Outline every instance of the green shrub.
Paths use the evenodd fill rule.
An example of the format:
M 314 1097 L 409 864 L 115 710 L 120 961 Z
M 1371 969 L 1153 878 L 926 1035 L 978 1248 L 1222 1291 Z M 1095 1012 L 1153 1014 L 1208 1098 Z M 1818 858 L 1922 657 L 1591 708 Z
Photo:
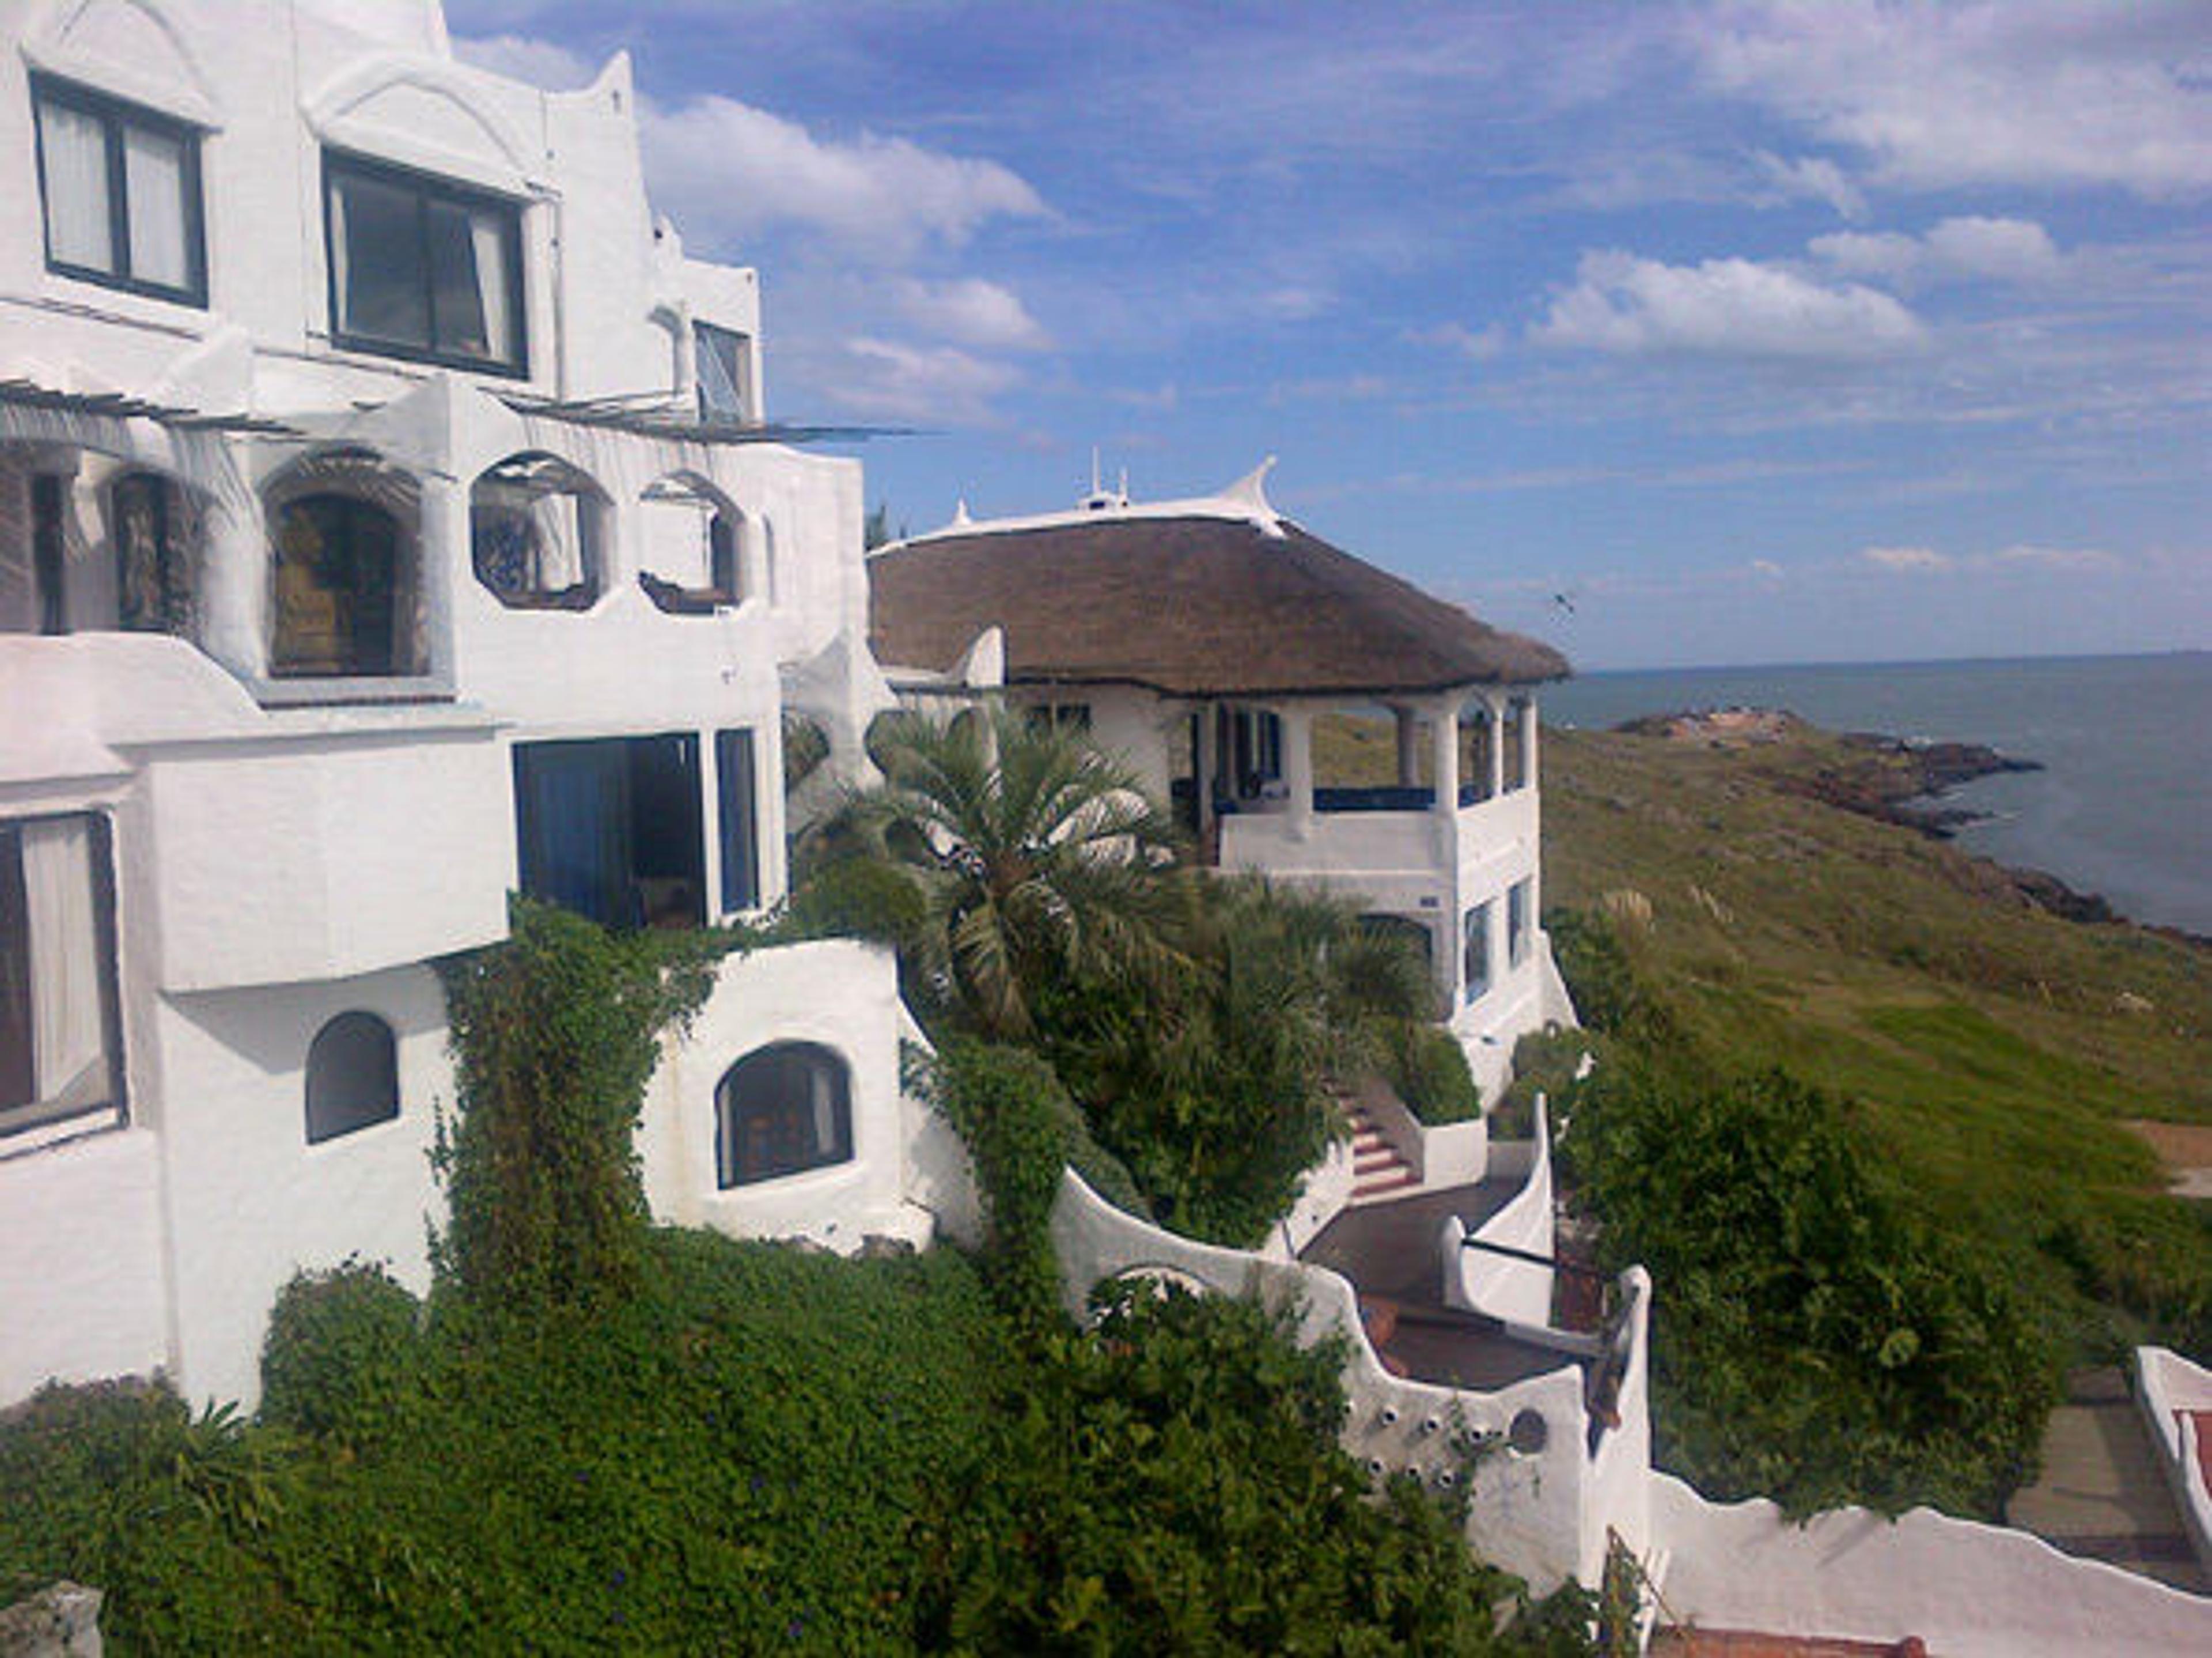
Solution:
M 1026 1327 L 1048 1327 L 1058 1319 L 1060 1277 L 1049 1234 L 1049 1222 L 1070 1148 L 1069 1121 L 1077 1114 L 1048 1064 L 1026 1050 L 961 1039 L 947 1046 L 938 1057 L 935 1101 L 969 1149 L 980 1190 L 987 1231 L 984 1255 L 991 1280 L 1010 1313 Z
M 778 940 L 836 937 L 868 939 L 910 950 L 927 920 L 927 902 L 921 891 L 902 869 L 887 863 L 855 857 L 826 862 L 792 893 L 774 933 Z
M 1596 1052 L 1597 1042 L 1588 1031 L 1556 1025 L 1521 1035 L 1514 1048 L 1512 1080 L 1502 1095 L 1490 1121 L 1493 1136 L 1522 1139 L 1534 1136 L 1534 1101 L 1540 1093 L 1547 1098 L 1555 1123 L 1562 1108 L 1571 1104 L 1584 1060 Z
M 925 1650 L 1120 1654 L 1334 1652 L 1482 1654 L 1513 1650 L 1588 1652 L 1587 1637 L 1565 1629 L 1524 1640 L 1497 1631 L 1514 1583 L 1470 1558 L 1460 1529 L 1460 1512 L 1401 1477 L 1376 1497 L 1364 1473 L 1335 1442 L 1346 1407 L 1334 1346 L 1299 1350 L 1285 1321 L 1247 1301 L 1122 1287 L 1109 1297 L 1097 1327 L 1066 1345 L 1064 1360 L 1025 1401 L 1005 1461 L 965 1491 L 957 1507 L 967 1521 L 924 1541 L 948 1559 L 921 1607 L 915 1631 Z
M 350 1259 L 334 1270 L 296 1274 L 278 1293 L 262 1351 L 263 1420 L 294 1430 L 357 1442 L 386 1430 L 404 1407 L 416 1382 L 419 1362 L 421 1304 L 380 1266 Z
M 1432 1127 L 1473 1120 L 1481 1114 L 1480 1096 L 1462 1048 L 1450 1031 L 1435 1024 L 1407 1022 L 1401 1025 L 1386 1049 L 1385 1078 L 1421 1122 Z
M 1836 1098 L 1777 1071 L 1732 1078 L 1680 1066 L 1615 1060 L 1585 1086 L 1561 1155 L 1582 1198 L 1604 1219 L 1601 1246 L 1609 1266 L 1644 1261 L 1664 1291 L 1652 1327 L 1655 1456 L 1718 1500 L 1768 1494 L 1794 1514 L 1850 1502 L 1894 1510 L 1918 1503 L 1990 1515 L 2033 1469 L 2043 1419 L 2053 1398 L 2052 1362 L 2027 1317 L 1991 1268 L 1948 1248 L 1870 1174 L 1869 1151 Z
M 648 1218 L 633 1140 L 644 1089 L 657 1063 L 661 1028 L 687 1020 L 711 989 L 719 938 L 706 933 L 613 932 L 554 907 L 515 898 L 506 942 L 448 963 L 444 977 L 456 1068 L 458 1118 L 441 1124 L 433 1159 L 446 1185 L 450 1221 L 432 1248 L 439 1274 L 481 1308 L 520 1311 L 616 1296 L 633 1286 Z

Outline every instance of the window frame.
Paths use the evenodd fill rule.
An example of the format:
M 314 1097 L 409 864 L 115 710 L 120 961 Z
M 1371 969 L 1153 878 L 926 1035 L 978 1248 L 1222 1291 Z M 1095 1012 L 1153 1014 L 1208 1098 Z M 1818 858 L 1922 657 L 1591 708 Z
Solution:
M 1486 899 L 1468 908 L 1462 917 L 1462 1002 L 1470 1006 L 1483 999 L 1495 986 L 1498 967 L 1492 939 L 1493 899 Z M 1479 948 L 1481 970 L 1479 977 L 1470 971 Z
M 310 1147 L 327 1145 L 399 1121 L 404 1114 L 404 1092 L 401 1075 L 398 1035 L 391 1020 L 371 1008 L 349 1008 L 322 1020 L 310 1038 L 303 1063 L 301 1092 L 304 1143 Z M 335 1029 L 349 1021 L 374 1024 L 382 1044 L 379 1055 L 380 1074 L 374 1080 L 382 1084 L 381 1062 L 389 1060 L 389 1106 L 380 1103 L 375 1114 L 325 1124 L 319 1133 L 315 1108 L 318 1091 L 315 1065 L 317 1051 Z
M 723 325 L 695 319 L 692 323 L 695 395 L 700 421 L 708 424 L 747 424 L 754 421 L 751 376 L 752 337 L 749 332 Z M 735 406 L 726 410 L 711 407 L 705 377 L 697 372 L 698 359 L 713 350 L 717 341 L 726 341 L 729 346 L 732 387 L 736 399 Z
M 524 261 L 524 222 L 527 203 L 520 198 L 354 151 L 327 146 L 323 148 L 321 186 L 327 335 L 331 344 L 342 349 L 518 380 L 530 377 L 531 342 Z M 333 205 L 336 182 L 346 174 L 410 192 L 415 197 L 417 254 L 427 319 L 434 343 L 422 347 L 361 335 L 342 329 Z M 434 342 L 437 324 L 428 216 L 434 201 L 465 209 L 487 207 L 501 213 L 507 254 L 507 296 L 514 333 L 513 360 L 440 349 Z
M 110 812 L 98 809 L 61 812 L 35 812 L 0 817 L 0 827 L 16 830 L 30 823 L 83 819 L 89 829 L 88 855 L 101 1038 L 108 1078 L 107 1099 L 88 1106 L 65 1109 L 34 1098 L 20 1105 L 0 1107 L 0 1159 L 77 1135 L 124 1127 L 130 1122 L 129 1079 L 119 977 L 120 959 L 114 823 Z M 35 1020 L 35 1000 L 26 1004 Z
M 858 1158 L 854 1077 L 850 1060 L 836 1048 L 817 1040 L 776 1040 L 750 1050 L 727 1066 L 715 1083 L 713 1097 L 716 1191 L 728 1193 L 853 1164 Z M 834 1139 L 825 1152 L 810 1161 L 744 1175 L 733 1165 L 738 1140 L 733 1123 L 738 1104 L 732 1084 L 739 1072 L 757 1060 L 796 1056 L 826 1065 L 836 1090 Z
M 208 252 L 201 150 L 206 132 L 194 124 L 80 83 L 33 70 L 30 76 L 42 245 L 46 270 L 66 278 L 204 310 L 209 306 Z M 119 269 L 112 272 L 62 259 L 54 252 L 49 201 L 45 107 L 51 102 L 95 118 L 101 125 L 105 154 L 110 244 Z M 181 154 L 181 191 L 186 243 L 186 283 L 180 287 L 140 278 L 131 274 L 128 186 L 123 131 L 129 125 L 179 143 Z

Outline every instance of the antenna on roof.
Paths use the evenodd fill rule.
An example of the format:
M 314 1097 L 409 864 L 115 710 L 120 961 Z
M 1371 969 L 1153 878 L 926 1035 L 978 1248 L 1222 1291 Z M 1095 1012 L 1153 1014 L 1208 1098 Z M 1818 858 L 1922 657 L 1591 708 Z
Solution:
M 1128 505 L 1126 468 L 1122 471 L 1121 485 L 1118 494 L 1103 489 L 1099 449 L 1093 445 L 1091 492 L 1080 503 L 1080 510 L 1087 512 L 1103 512 L 1126 509 Z

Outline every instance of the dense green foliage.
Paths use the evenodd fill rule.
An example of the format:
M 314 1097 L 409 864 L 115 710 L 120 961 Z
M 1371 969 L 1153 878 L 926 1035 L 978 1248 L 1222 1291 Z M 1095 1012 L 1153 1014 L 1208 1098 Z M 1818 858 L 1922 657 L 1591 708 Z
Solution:
M 1060 1278 L 1048 1226 L 1070 1147 L 1066 1124 L 1073 1108 L 1048 1065 L 1026 1050 L 960 1040 L 945 1048 L 939 1060 L 935 1102 L 961 1136 L 969 1152 L 982 1203 L 986 1230 L 983 1261 L 1004 1308 L 1024 1328 L 1047 1330 L 1059 1317 Z
M 895 715 L 873 741 L 884 783 L 849 800 L 821 839 L 842 860 L 870 863 L 912 886 L 921 919 L 899 939 L 915 960 L 908 982 L 924 1012 L 997 1041 L 1032 1034 L 1034 1004 L 1047 985 L 1065 975 L 1140 977 L 1170 967 L 1176 953 L 1169 939 L 1185 889 L 1168 865 L 1175 832 L 1131 773 L 1072 733 L 994 708 L 943 725 L 915 715 Z
M 1455 1512 L 1401 1479 L 1376 1502 L 1364 1474 L 1334 1443 L 1345 1407 L 1335 1349 L 1297 1350 L 1279 1322 L 1250 1303 L 1127 1287 L 1109 1300 L 1096 1331 L 1074 1343 L 1011 1426 L 1006 1458 L 963 1496 L 963 1526 L 938 1541 L 951 1563 L 940 1592 L 927 1600 L 921 1632 L 928 1648 L 994 1653 L 1451 1653 L 1589 1649 L 1576 1632 L 1500 1638 L 1492 1608 L 1513 1585 L 1469 1561 Z
M 1462 1048 L 1453 1034 L 1441 1026 L 1409 1020 L 1400 1024 L 1383 1047 L 1383 1075 L 1419 1120 L 1431 1127 L 1470 1121 L 1481 1114 L 1480 1096 Z
M 805 836 L 807 876 L 788 906 L 786 932 L 843 931 L 896 944 L 909 1003 L 942 1042 L 966 1034 L 1021 1044 L 1045 1057 L 1088 1127 L 1072 1140 L 1110 1181 L 1180 1231 L 1217 1241 L 1249 1244 L 1293 1203 L 1300 1178 L 1341 1127 L 1335 1093 L 1376 1067 L 1392 1071 L 1432 1121 L 1458 1121 L 1480 1107 L 1457 1046 L 1425 1025 L 1432 994 L 1423 962 L 1401 935 L 1366 926 L 1352 904 L 1248 879 L 1200 879 L 1170 857 L 1175 837 L 1132 775 L 1073 732 L 1000 711 L 942 725 L 902 717 L 880 726 L 872 746 L 889 782 L 856 798 Z
M 1796 1513 L 1856 1501 L 1893 1510 L 1925 1501 L 1954 1512 L 1990 1514 L 2033 1469 L 2044 1415 L 2053 1401 L 2048 1356 L 2019 1306 L 1994 1276 L 1943 1244 L 1875 1181 L 1840 1101 L 1778 1072 L 1727 1076 L 1622 1049 L 1579 1090 L 1564 1153 L 1580 1200 L 1603 1218 L 1602 1248 L 1609 1266 L 1642 1260 L 1662 1288 L 1651 1334 L 1656 1457 L 1717 1498 L 1768 1494 Z
M 1588 1056 L 1594 1053 L 1596 1042 L 1589 1031 L 1577 1028 L 1555 1026 L 1524 1034 L 1516 1042 L 1511 1079 L 1491 1117 L 1492 1138 L 1526 1139 L 1533 1136 L 1534 1102 L 1540 1095 L 1554 1102 L 1567 1098 Z
M 1623 734 L 1559 731 L 1544 747 L 1547 890 L 1592 921 L 1553 930 L 1554 948 L 1572 971 L 1577 938 L 1595 926 L 1608 970 L 1572 972 L 1584 1018 L 1617 1027 L 1606 986 L 1626 994 L 1637 1021 L 1747 1067 L 1774 1066 L 1846 1098 L 1867 1164 L 1950 1250 L 2005 1282 L 2066 1363 L 2110 1363 L 2147 1339 L 2212 1361 L 2212 1206 L 2166 1196 L 2158 1161 L 2133 1124 L 2212 1122 L 2212 952 L 2125 923 L 2081 925 L 2036 908 L 1996 867 L 1947 844 L 1808 799 L 1808 779 L 1903 762 L 1804 728 L 1775 742 L 1727 750 Z
M 1342 1127 L 1336 1089 L 1382 1060 L 1391 1038 L 1430 997 L 1419 963 L 1400 938 L 1361 926 L 1355 908 L 1343 902 L 1249 878 L 1206 880 L 1193 909 L 1181 966 L 1160 981 L 1071 979 L 1040 1000 L 1037 1042 L 1085 1108 L 1100 1142 L 1124 1161 L 1165 1224 L 1191 1236 L 1249 1245 L 1293 1203 L 1300 1178 Z
M 550 1308 L 534 1321 L 478 1316 L 443 1292 L 407 1366 L 389 1367 L 332 1327 L 383 1316 L 363 1275 L 289 1324 L 331 1386 L 362 1405 L 344 1430 L 291 1432 L 191 1415 L 166 1390 L 53 1389 L 0 1424 L 0 1599 L 62 1575 L 102 1586 L 111 1652 L 549 1651 L 869 1653 L 944 1649 L 955 1629 L 975 1651 L 1486 1652 L 1499 1580 L 1469 1562 L 1444 1517 L 1405 1492 L 1378 1508 L 1328 1430 L 1343 1407 L 1327 1360 L 1295 1352 L 1249 1309 L 1229 1302 L 1123 1318 L 1099 1333 L 1021 1342 L 967 1263 L 952 1253 L 860 1262 L 665 1230 L 648 1234 L 634 1295 L 593 1309 Z
M 380 1266 L 351 1259 L 335 1269 L 297 1274 L 279 1293 L 263 1346 L 261 1419 L 265 1423 L 349 1442 L 370 1439 L 392 1425 L 384 1412 L 407 1391 L 421 1357 L 421 1308 L 416 1298 Z
M 565 911 L 518 897 L 512 905 L 510 937 L 501 944 L 449 962 L 445 977 L 459 1108 L 452 1123 L 441 1122 L 434 1158 L 449 1199 L 450 1223 L 433 1247 L 437 1268 L 479 1306 L 521 1310 L 621 1293 L 633 1284 L 647 1222 L 633 1135 L 663 1026 L 686 1019 L 709 992 L 718 940 L 707 933 L 611 932 Z

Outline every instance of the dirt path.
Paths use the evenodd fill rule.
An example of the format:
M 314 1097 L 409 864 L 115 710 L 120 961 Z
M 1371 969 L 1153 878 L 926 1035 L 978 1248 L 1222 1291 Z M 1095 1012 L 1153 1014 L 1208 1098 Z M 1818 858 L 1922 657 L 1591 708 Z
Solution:
M 2127 1120 L 2122 1125 L 2146 1142 L 2166 1165 L 2171 1177 L 2170 1188 L 2176 1195 L 2194 1198 L 2212 1198 L 2212 1125 L 2170 1123 L 2141 1120 Z

